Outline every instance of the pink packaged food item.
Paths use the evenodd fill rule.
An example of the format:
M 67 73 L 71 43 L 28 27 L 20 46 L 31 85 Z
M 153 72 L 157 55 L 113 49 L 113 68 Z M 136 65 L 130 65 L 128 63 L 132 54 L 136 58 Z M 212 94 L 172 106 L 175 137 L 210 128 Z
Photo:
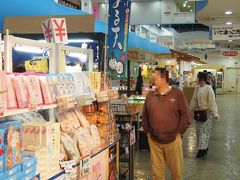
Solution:
M 43 103 L 43 98 L 41 88 L 39 77 L 41 76 L 37 75 L 35 77 L 34 75 L 36 82 L 37 87 L 38 99 L 38 105 L 42 105 Z
M 29 104 L 37 105 L 38 103 L 38 95 L 37 86 L 37 82 L 34 76 L 32 75 L 28 75 L 24 76 L 25 81 L 29 94 Z
M 7 89 L 6 78 L 7 80 L 6 72 L 4 71 L 0 71 L 0 116 L 3 115 L 4 112 L 7 106 Z
M 29 96 L 27 87 L 23 76 L 18 74 L 13 80 L 14 84 L 14 86 L 16 94 L 18 104 L 19 108 L 27 108 L 29 104 Z
M 51 104 L 55 103 L 55 96 L 53 96 L 53 93 L 49 86 L 46 76 L 39 76 L 40 83 L 43 95 L 44 103 L 45 104 Z
M 13 74 L 9 73 L 8 75 L 7 73 L 7 82 L 6 80 L 7 84 L 7 108 L 10 109 L 18 108 L 18 106 L 16 96 L 14 85 L 14 81 L 15 77 Z

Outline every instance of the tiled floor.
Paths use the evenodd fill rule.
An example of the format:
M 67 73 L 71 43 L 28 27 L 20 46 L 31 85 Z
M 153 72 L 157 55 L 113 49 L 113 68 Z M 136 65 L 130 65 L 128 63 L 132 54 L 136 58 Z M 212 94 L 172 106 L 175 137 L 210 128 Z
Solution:
M 208 156 L 203 159 L 196 159 L 195 157 L 197 149 L 196 148 L 195 121 L 192 121 L 191 127 L 190 127 L 185 134 L 183 139 L 184 159 L 184 180 L 240 180 L 240 95 L 229 94 L 225 95 L 221 95 L 217 96 L 217 102 L 219 110 L 220 117 L 220 121 L 215 121 L 213 128 L 209 146 Z M 151 179 L 151 171 L 150 156 L 149 152 L 137 151 L 135 155 L 135 179 L 140 180 Z M 166 180 L 170 180 L 169 172 L 167 171 Z

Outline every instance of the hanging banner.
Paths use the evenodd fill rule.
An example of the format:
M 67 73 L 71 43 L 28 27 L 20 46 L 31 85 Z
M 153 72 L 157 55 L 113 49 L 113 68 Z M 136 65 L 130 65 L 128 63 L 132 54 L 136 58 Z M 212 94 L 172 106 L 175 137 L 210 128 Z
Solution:
M 212 28 L 212 40 L 235 40 L 240 39 L 240 25 L 238 24 L 234 25 L 223 25 L 225 26 L 219 25 L 214 25 Z
M 131 4 L 131 0 L 113 0 L 109 1 L 109 8 L 108 29 L 108 69 L 110 73 L 114 79 L 125 79 L 127 76 L 127 46 L 129 27 L 130 12 Z

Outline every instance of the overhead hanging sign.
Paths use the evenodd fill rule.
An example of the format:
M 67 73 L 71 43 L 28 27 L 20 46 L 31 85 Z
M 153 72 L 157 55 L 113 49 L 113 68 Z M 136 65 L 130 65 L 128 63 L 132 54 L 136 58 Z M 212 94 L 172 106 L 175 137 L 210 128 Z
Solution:
M 126 78 L 127 71 L 127 46 L 129 27 L 130 12 L 131 4 L 131 0 L 113 0 L 109 1 L 109 8 L 108 29 L 108 48 L 109 46 L 108 53 L 108 71 L 109 69 L 111 75 L 113 75 L 113 78 L 117 78 L 117 77 L 121 79 Z
M 240 44 L 234 43 L 221 43 L 219 47 L 221 51 L 222 50 L 233 50 L 240 51 Z
M 238 56 L 239 55 L 238 51 L 224 51 L 223 54 L 223 56 Z
M 50 43 L 59 43 L 66 44 L 68 41 L 67 31 L 66 24 L 66 19 L 64 18 L 51 18 L 43 22 L 42 23 L 42 27 L 44 35 L 46 41 Z
M 212 39 L 215 40 L 235 40 L 240 39 L 240 24 L 236 24 L 238 25 L 223 25 L 225 26 L 219 25 L 214 25 L 212 28 Z

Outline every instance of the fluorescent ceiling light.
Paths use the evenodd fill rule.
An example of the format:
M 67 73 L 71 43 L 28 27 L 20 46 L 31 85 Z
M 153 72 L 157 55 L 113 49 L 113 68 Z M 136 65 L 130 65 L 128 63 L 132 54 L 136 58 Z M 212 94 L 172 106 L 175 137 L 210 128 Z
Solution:
M 17 45 L 14 49 L 14 50 L 22 52 L 36 53 L 40 54 L 44 53 L 42 49 L 37 47 L 31 46 L 21 45 Z
M 232 25 L 232 22 L 226 22 L 226 25 Z
M 68 42 L 71 43 L 76 43 L 80 42 L 84 43 L 85 42 L 86 43 L 95 41 L 91 39 L 68 39 Z
M 90 39 L 68 39 L 68 43 L 83 43 L 94 42 L 94 40 Z M 46 40 L 37 40 L 40 42 L 45 42 L 46 44 Z
M 162 25 L 158 24 L 156 25 L 159 27 Z
M 230 42 L 232 42 L 232 40 L 227 40 Z
M 190 11 L 192 12 L 194 10 L 191 9 Z
M 227 15 L 231 15 L 232 13 L 232 11 L 225 11 L 226 16 Z
M 80 62 L 85 63 L 87 62 L 88 58 L 87 54 L 76 52 L 70 52 L 68 55 L 68 56 L 76 58 L 78 58 Z
M 189 8 L 192 6 L 188 5 L 188 9 Z
M 184 2 L 183 7 L 186 7 L 186 4 Z
M 168 32 L 168 30 L 163 27 L 161 27 L 162 30 L 166 32 Z
M 187 2 L 188 1 L 185 1 L 185 5 Z

